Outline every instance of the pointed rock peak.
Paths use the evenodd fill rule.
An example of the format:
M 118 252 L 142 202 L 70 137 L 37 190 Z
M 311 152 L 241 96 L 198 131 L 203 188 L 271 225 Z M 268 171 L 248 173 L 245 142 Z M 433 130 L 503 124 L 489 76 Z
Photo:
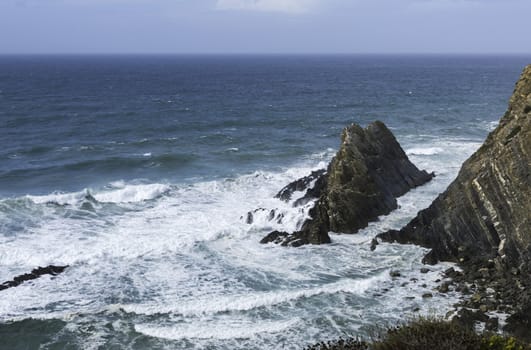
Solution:
M 283 240 L 283 244 L 297 245 L 306 244 L 318 244 L 331 242 L 327 232 L 354 233 L 367 226 L 369 222 L 377 220 L 378 216 L 386 214 L 397 208 L 396 198 L 404 194 L 410 189 L 423 184 L 434 176 L 418 169 L 411 163 L 391 132 L 382 122 L 376 121 L 364 129 L 355 123 L 343 129 L 340 147 L 336 155 L 329 165 L 326 173 L 322 173 L 315 183 L 318 190 L 311 193 L 318 194 L 318 199 L 309 214 L 312 218 L 303 223 L 301 230 L 291 235 L 275 233 L 266 237 L 261 243 Z M 308 183 L 309 176 L 288 186 L 287 190 L 283 192 L 289 193 L 289 188 Z

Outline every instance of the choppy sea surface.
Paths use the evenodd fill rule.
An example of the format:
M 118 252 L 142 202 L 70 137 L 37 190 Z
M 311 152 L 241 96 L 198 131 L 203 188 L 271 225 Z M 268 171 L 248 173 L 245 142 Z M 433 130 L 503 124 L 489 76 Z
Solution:
M 368 244 L 377 233 L 404 225 L 421 209 L 425 208 L 455 178 L 462 162 L 476 150 L 501 117 L 520 72 L 531 57 L 492 56 L 0 56 L 0 284 L 41 265 L 69 265 L 65 272 L 54 277 L 49 275 L 0 291 L 0 349 L 299 349 L 316 341 L 348 336 L 366 336 L 375 325 L 389 324 L 419 314 L 444 315 L 460 296 L 453 292 L 441 294 L 432 289 L 448 264 L 435 265 L 427 275 L 419 272 L 424 249 L 407 245 L 382 244 L 372 253 Z M 389 126 L 412 161 L 419 167 L 436 173 L 436 179 L 398 199 L 401 207 L 355 235 L 331 234 L 332 244 L 289 248 L 257 243 L 270 230 L 295 231 L 307 215 L 309 205 L 298 209 L 273 197 L 286 184 L 326 165 L 337 149 L 342 128 L 353 122 L 364 126 L 377 118 Z M 246 223 L 247 212 L 258 209 L 251 224 Z M 271 209 L 282 216 L 282 220 L 269 220 Z M 398 270 L 402 276 L 391 278 L 389 270 Z

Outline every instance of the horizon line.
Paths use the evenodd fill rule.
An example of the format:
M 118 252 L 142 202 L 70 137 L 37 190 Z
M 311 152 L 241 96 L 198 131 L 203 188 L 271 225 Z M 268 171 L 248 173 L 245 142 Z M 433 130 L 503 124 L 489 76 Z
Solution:
M 437 52 L 18 52 L 7 52 L 5 53 L 0 53 L 0 56 L 531 56 L 531 52 Z

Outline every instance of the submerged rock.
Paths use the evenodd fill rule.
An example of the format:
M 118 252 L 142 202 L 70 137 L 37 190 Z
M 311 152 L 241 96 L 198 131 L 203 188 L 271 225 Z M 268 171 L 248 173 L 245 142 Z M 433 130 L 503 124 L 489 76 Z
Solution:
M 311 218 L 304 222 L 300 231 L 287 235 L 282 244 L 289 245 L 330 243 L 328 232 L 356 233 L 360 229 L 366 227 L 369 222 L 377 220 L 378 216 L 386 214 L 397 208 L 396 198 L 404 194 L 409 190 L 430 180 L 434 175 L 420 170 L 411 163 L 391 132 L 382 122 L 376 121 L 364 129 L 354 124 L 344 129 L 342 134 L 340 149 L 329 165 L 325 174 L 313 174 L 289 185 L 279 193 L 278 197 L 291 198 L 286 195 L 294 189 L 309 183 L 315 179 L 318 187 L 319 198 L 309 213 Z M 278 236 L 268 236 L 262 242 L 278 241 Z
M 507 111 L 494 131 L 490 133 L 484 143 L 463 165 L 456 179 L 427 209 L 420 211 L 412 221 L 399 231 L 389 231 L 378 236 L 383 240 L 418 244 L 432 249 L 423 260 L 432 264 L 442 260 L 458 262 L 463 268 L 468 280 L 484 287 L 498 285 L 501 290 L 500 302 L 518 310 L 514 319 L 525 319 L 525 327 L 529 327 L 529 318 L 521 317 L 531 306 L 531 103 L 531 65 L 525 68 L 516 86 Z

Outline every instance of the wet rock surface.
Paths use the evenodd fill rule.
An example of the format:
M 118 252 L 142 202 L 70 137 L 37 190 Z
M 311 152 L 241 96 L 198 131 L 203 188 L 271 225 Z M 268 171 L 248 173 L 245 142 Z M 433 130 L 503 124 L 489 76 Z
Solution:
M 24 274 L 17 276 L 10 281 L 7 281 L 1 284 L 0 285 L 0 290 L 9 289 L 7 288 L 15 287 L 21 284 L 26 281 L 33 280 L 48 274 L 54 276 L 59 274 L 63 272 L 68 266 L 58 266 L 50 265 L 45 267 L 39 267 L 32 270 L 31 273 Z
M 391 132 L 382 122 L 376 121 L 364 128 L 354 124 L 343 130 L 339 150 L 328 166 L 326 173 L 317 174 L 313 172 L 310 176 L 294 182 L 281 190 L 277 196 L 282 199 L 291 198 L 291 194 L 296 190 L 301 190 L 308 184 L 315 180 L 315 190 L 307 191 L 305 197 L 318 195 L 318 199 L 309 213 L 311 218 L 303 223 L 301 230 L 287 236 L 282 243 L 286 245 L 319 244 L 330 242 L 329 231 L 345 233 L 354 233 L 367 226 L 369 222 L 377 220 L 378 216 L 387 214 L 398 207 L 396 199 L 411 189 L 429 181 L 434 175 L 420 170 L 411 163 Z M 261 243 L 278 242 L 278 235 L 267 235 Z
M 531 169 L 531 65 L 525 68 L 516 86 L 507 111 L 500 121 L 499 125 L 487 138 L 483 145 L 463 165 L 455 181 L 426 209 L 420 212 L 412 221 L 399 231 L 388 231 L 378 236 L 381 240 L 418 244 L 432 249 L 423 260 L 430 265 L 442 260 L 458 262 L 464 271 L 464 276 L 452 276 L 462 289 L 477 291 L 462 305 L 479 310 L 482 315 L 489 311 L 506 312 L 510 314 L 505 330 L 531 341 Z M 491 321 L 488 326 L 493 328 L 497 321 Z
M 322 190 L 326 187 L 326 169 L 321 169 L 312 172 L 311 174 L 302 178 L 292 182 L 279 191 L 275 197 L 287 202 L 291 199 L 294 192 L 301 191 L 306 191 L 303 197 L 299 198 L 294 202 L 294 206 L 299 206 L 308 203 L 310 200 L 318 198 L 321 194 Z

